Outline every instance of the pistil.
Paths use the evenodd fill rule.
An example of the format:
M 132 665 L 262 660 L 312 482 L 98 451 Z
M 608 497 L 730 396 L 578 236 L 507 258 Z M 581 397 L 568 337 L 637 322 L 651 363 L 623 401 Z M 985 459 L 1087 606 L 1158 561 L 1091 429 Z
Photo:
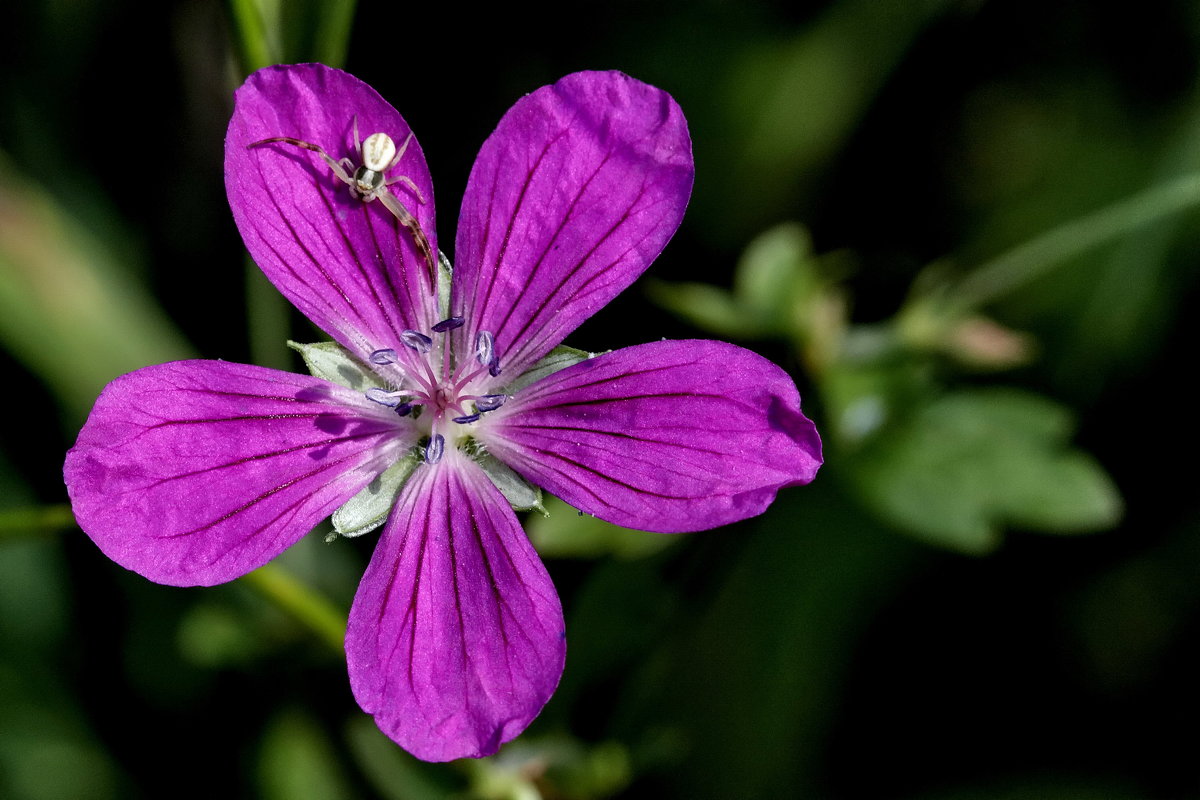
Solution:
M 437 338 L 408 328 L 400 333 L 399 348 L 381 348 L 371 352 L 367 360 L 373 365 L 386 368 L 399 376 L 397 389 L 373 387 L 364 393 L 371 401 L 393 409 L 398 416 L 408 416 L 423 407 L 427 409 L 429 439 L 423 450 L 423 458 L 428 465 L 438 463 L 442 457 L 449 437 L 452 447 L 464 436 L 444 427 L 449 423 L 468 425 L 478 421 L 483 415 L 502 406 L 507 399 L 505 394 L 466 394 L 474 382 L 499 376 L 500 362 L 493 335 L 487 331 L 478 332 L 471 355 L 459 361 L 452 351 L 451 337 Z M 446 334 L 463 326 L 466 318 L 453 315 L 431 326 L 431 334 Z M 440 360 L 440 372 L 433 366 Z

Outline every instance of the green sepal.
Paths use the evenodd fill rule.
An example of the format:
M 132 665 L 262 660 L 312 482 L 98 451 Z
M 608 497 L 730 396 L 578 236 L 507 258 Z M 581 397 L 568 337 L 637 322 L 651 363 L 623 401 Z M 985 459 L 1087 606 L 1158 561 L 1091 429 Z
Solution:
M 543 505 L 541 489 L 529 483 L 509 467 L 494 457 L 486 453 L 475 457 L 478 463 L 488 477 L 514 509 L 518 511 L 536 510 L 545 515 L 549 515 Z
M 450 310 L 452 275 L 453 268 L 447 256 L 439 249 L 438 256 L 438 281 L 437 290 L 439 314 L 439 319 L 444 320 L 453 316 Z
M 287 343 L 290 348 L 300 353 L 311 375 L 340 385 L 353 390 L 365 392 L 369 388 L 382 386 L 381 378 L 339 344 L 332 342 L 323 342 L 312 344 L 302 344 L 289 340 Z
M 504 387 L 505 392 L 511 394 L 532 384 L 556 372 L 588 359 L 593 358 L 596 354 L 560 345 L 532 366 L 529 370 L 519 376 L 510 384 Z
M 351 538 L 363 535 L 381 526 L 386 520 L 400 491 L 420 462 L 420 456 L 414 452 L 394 464 L 371 481 L 365 488 L 334 512 L 332 519 L 334 531 L 326 540 L 331 540 L 340 536 Z

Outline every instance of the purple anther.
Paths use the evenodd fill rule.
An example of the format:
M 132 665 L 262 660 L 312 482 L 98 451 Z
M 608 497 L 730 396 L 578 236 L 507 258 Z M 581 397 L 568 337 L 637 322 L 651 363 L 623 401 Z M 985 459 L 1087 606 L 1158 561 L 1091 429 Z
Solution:
M 494 339 L 491 333 L 487 331 L 480 331 L 477 336 L 476 343 L 476 357 L 481 365 L 488 366 L 493 361 L 494 355 Z
M 501 372 L 499 356 L 494 353 L 488 365 L 489 374 L 493 377 L 497 377 Z
M 412 403 L 404 402 L 405 403 L 400 403 L 395 406 L 395 411 L 397 415 L 402 417 L 408 415 L 413 412 L 414 406 Z
M 465 324 L 465 317 L 459 316 L 453 316 L 434 324 L 431 329 L 435 332 L 440 333 L 459 328 Z
M 478 413 L 462 416 L 453 418 L 453 422 L 460 424 L 468 424 L 476 421 L 482 416 Z
M 474 403 L 477 410 L 482 413 L 490 412 L 502 406 L 507 399 L 507 395 L 501 394 L 491 394 L 482 396 L 475 399 Z
M 434 464 L 441 460 L 443 454 L 445 441 L 443 436 L 439 434 L 434 434 L 426 448 L 425 453 L 425 459 L 427 464 Z
M 385 389 L 377 387 L 372 387 L 364 393 L 369 400 L 388 407 L 396 407 L 400 402 L 403 393 L 397 392 L 390 392 Z
M 382 366 L 395 363 L 396 359 L 396 353 L 394 349 L 388 348 L 375 350 L 369 355 L 368 360 L 373 364 Z
M 414 330 L 406 329 L 399 335 L 402 343 L 412 349 L 422 353 L 426 353 L 430 351 L 432 347 L 432 339 L 429 337 Z

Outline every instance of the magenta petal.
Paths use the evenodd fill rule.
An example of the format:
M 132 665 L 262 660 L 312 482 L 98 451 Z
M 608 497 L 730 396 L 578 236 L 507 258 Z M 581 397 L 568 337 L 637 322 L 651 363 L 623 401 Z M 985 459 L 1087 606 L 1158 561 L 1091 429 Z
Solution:
M 235 221 L 254 260 L 285 296 L 315 323 L 362 359 L 375 349 L 397 346 L 403 329 L 425 330 L 437 319 L 428 270 L 410 234 L 378 200 L 363 203 L 316 153 L 282 142 L 250 147 L 253 142 L 284 135 L 321 146 L 335 162 L 348 157 L 357 168 L 362 162 L 354 147 L 353 123 L 356 117 L 360 140 L 375 132 L 387 133 L 400 148 L 411 131 L 401 116 L 368 85 L 341 71 L 316 64 L 265 68 L 253 74 L 237 92 L 235 109 L 227 132 L 225 170 L 228 197 Z M 433 188 L 422 150 L 414 137 L 399 164 L 385 176 L 406 175 L 417 185 L 424 203 L 402 182 L 389 188 L 418 220 L 436 252 Z
M 361 584 L 350 614 L 346 640 L 349 675 L 356 699 L 387 735 L 418 758 L 434 761 L 489 755 L 526 728 L 555 690 L 565 662 L 565 636 L 562 610 L 554 586 L 507 503 L 478 467 L 455 452 L 435 467 L 420 467 L 402 493 Z
M 810 482 L 821 463 L 821 444 L 814 426 L 801 412 L 799 394 L 785 371 L 750 351 L 717 341 L 658 341 L 605 354 L 557 372 L 519 393 L 481 423 L 480 437 L 490 451 L 529 480 L 584 511 L 622 526 L 662 532 L 680 532 L 707 529 L 762 513 L 781 487 Z
M 173 585 L 210 585 L 230 580 L 261 566 L 288 547 L 363 487 L 414 439 L 385 408 L 381 414 L 360 394 L 314 378 L 257 367 L 214 361 L 182 361 L 144 368 L 112 381 L 100 396 L 65 463 L 64 476 L 78 524 L 112 560 L 152 580 Z
M 518 374 L 562 341 L 571 331 L 636 279 L 660 252 L 679 225 L 691 191 L 693 172 L 690 139 L 682 112 L 669 94 L 617 72 L 574 73 L 517 101 L 484 144 L 472 170 L 460 214 L 455 260 L 455 312 L 467 315 L 469 346 L 478 330 L 492 332 L 503 370 Z

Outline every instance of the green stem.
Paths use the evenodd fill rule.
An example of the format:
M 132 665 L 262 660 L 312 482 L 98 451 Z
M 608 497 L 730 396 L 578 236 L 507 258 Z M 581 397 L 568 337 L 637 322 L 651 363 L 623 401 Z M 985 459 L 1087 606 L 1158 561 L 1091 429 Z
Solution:
M 356 0 L 328 0 L 320 5 L 322 11 L 320 25 L 320 30 L 315 46 L 317 60 L 329 66 L 339 67 L 343 65 L 348 47 L 351 30 L 356 9 Z
M 0 537 L 9 538 L 18 538 L 27 537 L 31 534 L 40 535 L 56 533 L 68 529 L 76 524 L 70 505 L 64 504 L 51 506 L 18 508 L 0 511 Z
M 339 610 L 323 596 L 297 579 L 284 568 L 275 564 L 267 564 L 239 579 L 300 622 L 338 653 L 343 652 L 345 633 L 345 613 Z
M 343 650 L 345 631 L 345 612 L 296 578 L 283 567 L 276 564 L 268 564 L 244 576 L 240 580 L 281 609 L 292 616 L 340 654 Z M 48 506 L 10 509 L 0 511 L 0 538 L 27 538 L 33 535 L 48 535 L 66 530 L 75 526 L 75 518 L 68 503 Z
M 245 271 L 246 308 L 251 361 L 256 365 L 285 370 L 293 370 L 293 357 L 285 344 L 290 338 L 289 304 L 248 256 Z
M 249 73 L 266 66 L 275 63 L 268 40 L 266 28 L 259 3 L 254 0 L 229 0 L 230 11 L 235 37 L 239 48 L 244 73 Z
M 1143 226 L 1200 204 L 1200 174 L 1190 174 L 1147 190 L 1053 229 L 1025 243 L 978 267 L 960 281 L 950 292 L 955 301 L 969 308 L 989 303 L 1049 272 L 1052 268 L 1099 245 L 1129 233 Z

